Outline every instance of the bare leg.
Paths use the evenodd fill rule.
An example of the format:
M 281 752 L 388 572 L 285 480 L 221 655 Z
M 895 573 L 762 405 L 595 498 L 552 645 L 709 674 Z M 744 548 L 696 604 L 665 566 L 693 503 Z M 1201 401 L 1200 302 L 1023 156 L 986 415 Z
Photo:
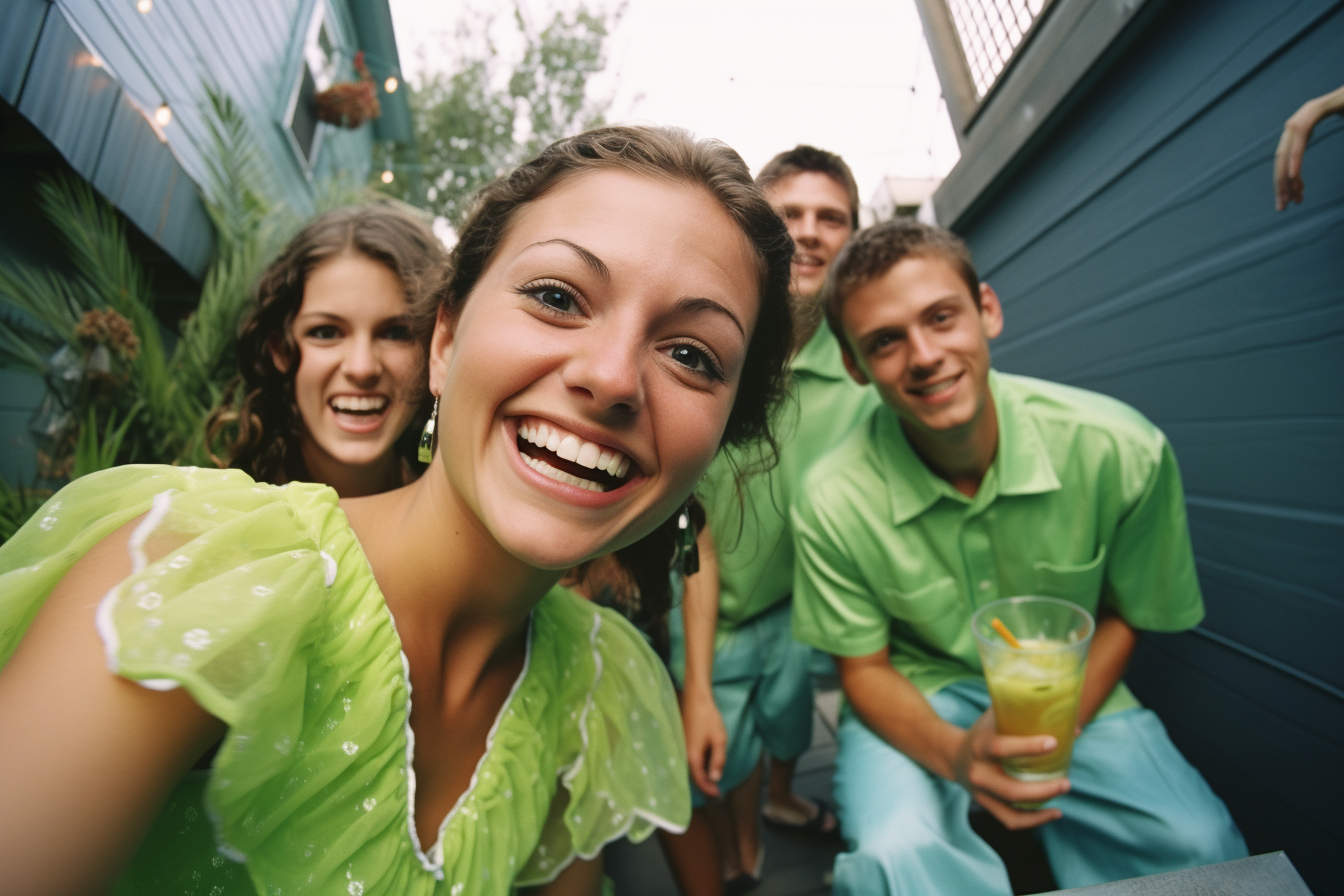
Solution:
M 725 802 L 731 825 L 731 840 L 736 846 L 738 866 L 735 870 L 725 865 L 725 879 L 730 879 L 743 872 L 755 874 L 759 862 L 760 846 L 759 814 L 761 805 L 762 785 L 762 766 L 765 762 L 763 757 L 754 770 L 739 786 L 729 793 Z
M 686 833 L 674 835 L 660 829 L 658 833 L 659 841 L 682 896 L 721 896 L 723 879 L 716 835 L 709 819 L 709 806 L 694 809 Z

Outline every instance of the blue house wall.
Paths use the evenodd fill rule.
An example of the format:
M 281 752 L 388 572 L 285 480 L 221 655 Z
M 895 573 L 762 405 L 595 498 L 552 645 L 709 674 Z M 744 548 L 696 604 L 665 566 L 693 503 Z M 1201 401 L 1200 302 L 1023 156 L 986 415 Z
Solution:
M 1160 713 L 1176 741 L 1232 809 L 1254 853 L 1284 848 L 1317 894 L 1344 892 L 1338 856 L 1344 844 L 1344 661 L 1344 198 L 1344 121 L 1337 116 L 1318 125 L 1304 161 L 1305 203 L 1276 214 L 1271 183 L 1272 160 L 1284 121 L 1302 102 L 1344 84 L 1344 3 L 1327 0 L 1171 0 L 1154 6 L 1019 156 L 949 225 L 969 240 L 981 275 L 1003 298 L 1007 329 L 994 346 L 995 367 L 1113 394 L 1142 411 L 1168 434 L 1181 464 L 1207 619 L 1189 634 L 1145 635 L 1128 679 L 1143 701 Z

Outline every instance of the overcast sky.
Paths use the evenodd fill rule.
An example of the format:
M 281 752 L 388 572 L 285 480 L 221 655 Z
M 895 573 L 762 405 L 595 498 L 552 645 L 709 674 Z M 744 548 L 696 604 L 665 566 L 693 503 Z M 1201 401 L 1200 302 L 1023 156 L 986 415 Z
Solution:
M 723 140 L 739 151 L 754 172 L 775 153 L 804 141 L 842 154 L 854 170 L 862 198 L 866 203 L 884 176 L 941 177 L 959 158 L 913 0 L 630 0 L 608 42 L 608 71 L 591 85 L 590 96 L 612 97 L 609 122 L 673 124 Z M 403 69 L 412 78 L 423 68 L 449 68 L 450 62 L 444 48 L 467 4 L 462 0 L 390 0 Z M 470 0 L 472 9 L 498 12 L 501 53 L 509 53 L 510 0 Z M 525 0 L 528 14 L 543 24 L 556 8 L 555 0 Z

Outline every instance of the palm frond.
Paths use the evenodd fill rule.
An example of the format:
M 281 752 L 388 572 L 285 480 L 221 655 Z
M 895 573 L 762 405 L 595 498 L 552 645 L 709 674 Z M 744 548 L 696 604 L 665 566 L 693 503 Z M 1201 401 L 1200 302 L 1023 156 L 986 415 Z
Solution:
M 218 241 L 217 252 L 248 241 L 262 229 L 273 204 L 265 198 L 276 194 L 267 172 L 260 160 L 262 156 L 250 123 L 245 114 L 229 95 L 219 87 L 207 84 L 206 124 L 209 131 L 213 151 L 206 157 L 207 182 L 204 186 L 207 211 L 216 229 Z
M 64 273 L 20 263 L 0 263 L 0 296 L 40 324 L 49 329 L 54 336 L 65 341 L 73 341 L 75 329 L 83 312 L 87 309 L 85 292 L 75 287 Z
M 82 303 L 87 308 L 106 304 L 128 319 L 141 343 L 134 364 L 137 383 L 153 414 L 171 413 L 171 403 L 166 396 L 174 390 L 158 322 L 153 313 L 153 299 L 148 278 L 131 250 L 119 214 L 84 181 L 67 175 L 42 179 L 38 184 L 39 204 L 61 235 L 86 294 Z
M 61 235 L 76 272 L 87 281 L 102 300 L 133 322 L 140 309 L 153 309 L 153 298 L 148 279 L 129 246 L 120 216 L 111 205 L 100 198 L 89 184 L 75 176 L 44 177 L 36 184 L 40 206 Z
M 65 342 L 44 328 L 39 328 L 17 319 L 12 319 L 0 309 L 0 367 L 27 369 L 40 377 L 46 373 L 47 359 Z

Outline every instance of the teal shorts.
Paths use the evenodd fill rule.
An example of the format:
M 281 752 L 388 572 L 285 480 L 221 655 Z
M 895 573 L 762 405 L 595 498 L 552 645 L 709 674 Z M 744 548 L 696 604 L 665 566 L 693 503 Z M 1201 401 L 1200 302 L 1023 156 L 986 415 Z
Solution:
M 791 601 L 786 600 L 735 628 L 715 652 L 712 687 L 715 703 L 722 716 L 728 737 L 727 756 L 719 787 L 725 794 L 740 785 L 754 770 L 764 752 L 785 762 L 797 758 L 811 743 L 813 708 L 811 666 L 814 650 L 791 637 Z M 669 614 L 671 665 L 680 686 L 684 668 L 684 630 L 679 606 Z M 709 799 L 692 785 L 692 803 L 698 807 Z

